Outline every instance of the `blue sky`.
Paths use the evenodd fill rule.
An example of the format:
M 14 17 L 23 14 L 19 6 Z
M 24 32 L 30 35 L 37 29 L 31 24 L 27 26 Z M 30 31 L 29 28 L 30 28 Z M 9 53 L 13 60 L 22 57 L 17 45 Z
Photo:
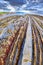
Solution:
M 13 4 L 12 1 L 4 1 L 4 0 L 0 0 L 0 12 L 3 12 L 4 11 L 4 12 L 6 11 L 6 12 L 15 12 L 16 10 L 19 9 L 21 5 L 19 6 L 16 4 L 16 5 L 12 5 Z M 15 1 L 17 1 L 15 0 Z M 21 2 L 20 0 L 19 0 Z M 13 0 L 14 1 L 14 0 Z M 15 3 L 14 4 L 15 4 Z
M 30 13 L 39 14 L 43 15 L 43 2 L 41 3 L 39 3 L 40 0 L 36 0 L 36 3 L 31 3 L 33 1 L 34 2 L 35 0 L 34 1 L 32 0 L 29 4 L 29 2 L 25 4 L 21 5 L 23 6 L 19 5 L 20 6 L 16 5 L 10 5 L 12 4 L 8 1 L 0 0 L 0 12 L 22 12 L 32 14 Z M 41 0 L 42 2 L 43 0 Z
M 15 9 L 10 3 L 3 0 L 0 0 L 0 12 L 4 12 L 2 11 L 7 12 L 14 12 L 15 10 Z

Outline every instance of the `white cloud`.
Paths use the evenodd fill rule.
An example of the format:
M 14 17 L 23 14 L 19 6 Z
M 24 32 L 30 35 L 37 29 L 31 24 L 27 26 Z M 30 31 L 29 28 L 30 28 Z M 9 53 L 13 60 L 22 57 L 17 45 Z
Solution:
M 8 1 L 2 1 L 4 2 L 0 1 L 0 3 L 5 5 L 6 3 L 7 7 L 6 5 L 6 9 L 0 9 L 0 12 L 15 12 L 15 8 L 11 5 L 10 4 Z M 3 8 L 5 8 L 4 5 Z
M 6 8 L 11 10 L 9 11 L 11 12 L 15 12 L 15 8 L 9 4 Z
M 1 9 L 0 8 L 0 12 L 3 12 L 5 10 Z

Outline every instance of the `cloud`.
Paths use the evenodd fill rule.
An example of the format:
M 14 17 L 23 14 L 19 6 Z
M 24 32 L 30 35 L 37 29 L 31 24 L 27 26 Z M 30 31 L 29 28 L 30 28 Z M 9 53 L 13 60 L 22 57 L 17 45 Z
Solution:
M 1 5 L 0 10 L 0 12 L 15 12 L 15 8 L 7 1 L 0 1 Z M 5 7 L 5 5 L 6 5 L 6 6 Z
M 15 12 L 15 8 L 9 4 L 6 8 L 11 10 L 9 11 L 11 12 Z

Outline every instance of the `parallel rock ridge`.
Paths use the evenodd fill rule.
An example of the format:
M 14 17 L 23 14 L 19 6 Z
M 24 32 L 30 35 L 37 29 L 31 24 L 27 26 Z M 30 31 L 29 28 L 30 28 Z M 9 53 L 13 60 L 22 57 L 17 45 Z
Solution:
M 32 51 L 30 53 L 32 52 L 32 60 L 31 61 L 27 60 L 24 60 L 26 64 L 27 61 L 27 65 L 28 65 L 28 62 L 31 62 L 32 65 L 43 65 L 43 17 L 39 16 L 36 16 L 32 15 L 34 16 L 30 15 L 25 15 L 23 16 L 15 16 L 7 17 L 3 19 L 0 19 L 0 65 L 21 65 L 23 64 L 18 64 L 20 60 L 21 48 L 23 44 L 24 39 L 25 35 L 26 37 L 28 36 L 28 33 L 27 36 L 26 35 L 28 29 L 30 29 L 27 27 L 31 27 L 32 39 Z M 27 45 L 25 46 L 24 44 L 24 48 L 26 48 L 26 46 L 28 47 L 28 45 Z M 26 44 L 26 40 L 24 43 Z M 30 22 L 31 24 L 32 25 L 29 24 Z M 29 33 L 31 32 L 29 31 L 28 31 Z M 28 40 L 27 43 L 29 43 Z M 27 52 L 27 51 L 28 50 L 24 51 Z M 25 53 L 24 57 L 26 55 Z
M 13 31 L 14 32 L 10 31 L 6 33 L 9 33 L 12 32 L 11 35 L 8 36 L 5 36 L 5 38 L 2 36 L 3 38 L 2 39 L 0 38 L 0 65 L 8 65 L 9 64 L 9 65 L 12 65 L 12 63 L 14 61 L 14 65 L 17 65 L 20 53 L 21 47 L 24 38 L 24 36 L 26 32 L 26 28 L 27 28 L 27 21 L 26 20 L 25 21 L 23 17 L 21 17 L 20 19 L 15 22 L 15 20 L 13 20 L 13 22 L 11 21 L 7 23 L 15 24 L 14 27 L 15 28 Z M 3 27 L 3 29 L 6 28 L 7 26 Z M 3 22 L 5 22 L 7 20 L 1 22 L 3 24 Z M 14 57 L 14 56 L 16 56 Z M 15 25 L 16 25 L 16 26 Z M 1 28 L 1 27 L 0 27 Z M 6 29 L 7 30 L 7 29 Z M 2 31 L 3 32 L 3 31 Z M 4 31 L 5 32 L 5 31 Z M 4 33 L 3 33 L 4 34 Z M 15 60 L 15 61 L 14 60 Z
M 39 17 L 33 16 L 32 19 L 32 25 L 31 23 L 32 27 L 32 34 L 33 46 L 33 60 L 32 65 L 43 65 L 43 18 L 42 20 L 43 17 Z M 42 22 L 42 26 L 41 24 Z

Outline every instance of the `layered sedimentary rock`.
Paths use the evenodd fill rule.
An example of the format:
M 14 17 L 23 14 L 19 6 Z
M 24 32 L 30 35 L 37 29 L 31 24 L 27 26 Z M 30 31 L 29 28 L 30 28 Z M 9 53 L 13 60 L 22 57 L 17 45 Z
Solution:
M 3 33 L 4 35 L 6 35 L 6 33 L 8 34 L 9 33 L 9 35 L 8 36 L 4 36 L 2 35 L 2 38 L 0 38 L 0 65 L 8 65 L 9 64 L 9 65 L 12 65 L 13 61 L 15 60 L 14 65 L 17 65 L 20 53 L 22 42 L 23 42 L 24 36 L 26 32 L 27 24 L 26 20 L 24 20 L 24 18 L 21 17 L 22 18 L 14 22 L 10 21 L 10 24 L 13 25 L 13 27 L 14 28 L 13 31 L 12 30 L 11 31 L 10 30 L 8 31 L 9 28 L 6 28 L 7 26 L 3 27 L 4 30 L 6 28 L 6 30 L 4 32 L 6 31 L 6 33 L 5 34 Z M 10 32 L 12 32 L 10 36 Z M 23 19 L 23 20 L 22 19 Z M 14 20 L 13 21 L 14 21 Z M 24 20 L 24 21 L 23 20 Z M 9 23 L 9 22 L 8 22 Z M 7 30 L 7 31 L 6 31 Z M 14 57 L 15 56 L 15 57 Z
M 26 15 L 24 16 L 13 16 L 1 19 L 0 20 L 0 65 L 25 65 L 23 64 L 27 65 L 29 64 L 32 65 L 30 64 L 35 65 L 43 65 L 43 17 L 30 15 Z M 24 48 L 21 53 L 21 50 L 23 48 L 21 48 L 23 44 L 23 41 L 25 45 L 23 46 Z M 20 55 L 22 54 L 23 57 L 21 59 Z M 24 41 L 25 38 L 25 43 Z M 31 48 L 31 52 L 30 50 Z M 29 58 L 31 59 L 28 59 Z

